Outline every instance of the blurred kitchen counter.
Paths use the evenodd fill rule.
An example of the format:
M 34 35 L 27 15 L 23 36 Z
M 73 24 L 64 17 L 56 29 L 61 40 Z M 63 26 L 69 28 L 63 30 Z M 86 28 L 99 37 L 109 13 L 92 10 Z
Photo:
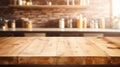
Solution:
M 1 36 L 3 34 L 10 33 L 8 34 L 13 34 L 17 35 L 18 33 L 18 37 L 20 33 L 21 33 L 23 37 L 26 33 L 30 34 L 28 33 L 33 33 L 31 34 L 36 33 L 45 33 L 45 36 L 120 36 L 120 29 L 86 29 L 72 28 L 66 28 L 62 29 L 58 28 L 30 28 L 32 29 L 24 28 L 19 28 L 11 29 L 13 28 L 10 28 L 6 29 L 0 29 Z
M 0 37 L 0 64 L 36 64 L 53 65 L 57 65 L 55 64 L 62 65 L 60 64 L 64 65 L 68 64 L 73 65 L 71 64 L 87 65 L 92 64 L 90 65 L 99 64 L 120 64 L 120 37 Z

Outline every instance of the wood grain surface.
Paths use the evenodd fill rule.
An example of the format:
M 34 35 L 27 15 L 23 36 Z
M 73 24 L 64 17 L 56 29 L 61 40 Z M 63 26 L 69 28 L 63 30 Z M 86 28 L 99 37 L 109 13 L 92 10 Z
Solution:
M 68 64 L 72 65 L 77 64 L 83 65 L 90 64 L 120 64 L 120 37 L 1 37 L 0 40 L 0 64 L 34 64 L 51 65 L 57 65 L 55 64 L 62 65 Z

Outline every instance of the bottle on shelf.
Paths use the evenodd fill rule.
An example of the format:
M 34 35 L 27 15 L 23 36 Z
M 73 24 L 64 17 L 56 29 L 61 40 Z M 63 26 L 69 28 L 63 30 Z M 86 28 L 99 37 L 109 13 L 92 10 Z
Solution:
M 72 4 L 74 7 L 75 3 L 75 0 L 72 0 Z
M 23 0 L 18 0 L 18 3 L 21 7 L 23 4 Z
M 70 0 L 65 0 L 67 5 L 70 5 Z
M 80 4 L 82 7 L 83 3 L 83 0 L 80 0 Z
M 16 21 L 14 20 L 12 20 L 11 26 L 14 30 L 16 27 Z
M 86 6 L 86 0 L 83 0 L 83 6 Z
M 61 18 L 59 21 L 59 28 L 65 28 L 65 23 L 64 18 Z
M 28 0 L 26 3 L 26 6 L 30 6 L 30 2 Z
M 105 19 L 102 17 L 100 20 L 99 24 L 99 28 L 100 28 L 104 29 L 105 27 Z
M 26 0 L 22 0 L 22 5 L 26 5 Z
M 87 7 L 90 3 L 90 0 L 87 0 L 86 3 Z
M 80 4 L 81 6 L 85 6 L 89 5 L 89 0 L 80 0 Z
M 94 26 L 96 30 L 97 29 L 99 28 L 98 21 L 99 20 L 95 20 Z
M 77 28 L 83 28 L 83 17 L 80 13 L 80 15 L 77 20 Z
M 8 20 L 5 20 L 3 24 L 3 26 L 6 30 L 8 27 Z
M 47 5 L 51 6 L 53 4 L 51 3 L 53 2 L 49 1 L 48 0 Z
M 93 28 L 94 30 L 95 26 L 95 21 L 93 19 L 90 23 L 90 28 Z
M 73 22 L 72 18 L 68 18 L 70 19 L 67 19 L 67 28 L 72 28 L 72 22 Z
M 30 20 L 26 22 L 26 28 L 31 29 L 32 27 L 32 21 Z
M 32 4 L 32 0 L 30 0 L 26 2 L 26 6 L 31 6 Z
M 87 18 L 85 16 L 83 19 L 83 27 L 86 28 L 87 28 Z
M 32 0 L 29 0 L 29 4 L 30 6 L 33 5 Z

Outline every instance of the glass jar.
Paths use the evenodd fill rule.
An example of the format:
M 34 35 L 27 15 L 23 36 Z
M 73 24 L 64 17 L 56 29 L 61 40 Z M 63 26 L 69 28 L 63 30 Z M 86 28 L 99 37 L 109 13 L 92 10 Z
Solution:
M 59 28 L 65 28 L 65 25 L 64 18 L 61 18 L 59 21 Z
M 18 2 L 20 6 L 24 4 L 23 3 L 22 0 L 19 0 Z
M 5 20 L 3 26 L 6 28 L 8 28 L 8 20 Z
M 83 28 L 83 17 L 80 13 L 80 15 L 77 19 L 77 28 Z
M 13 28 L 16 28 L 16 24 L 14 19 L 11 24 L 12 29 Z
M 67 28 L 72 28 L 72 23 L 73 21 L 70 17 L 67 21 Z
M 30 19 L 27 23 L 27 28 L 32 28 L 32 21 Z

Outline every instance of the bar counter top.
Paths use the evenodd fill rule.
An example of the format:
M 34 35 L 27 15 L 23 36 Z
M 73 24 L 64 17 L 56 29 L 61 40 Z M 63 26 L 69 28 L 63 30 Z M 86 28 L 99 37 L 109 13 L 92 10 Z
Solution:
M 70 64 L 70 65 L 73 64 L 73 65 L 76 64 L 84 65 L 91 64 L 120 64 L 120 37 L 0 37 L 0 64 L 39 64 L 52 65 L 61 64 L 59 65 Z
M 44 33 L 49 32 L 104 32 L 102 33 L 109 32 L 113 33 L 111 32 L 115 33 L 113 32 L 117 33 L 120 33 L 120 29 L 86 29 L 72 28 L 63 28 L 65 29 L 57 28 L 30 28 L 32 29 L 24 28 L 19 28 L 11 29 L 13 28 L 10 28 L 6 29 L 0 29 L 0 32 L 40 32 Z

